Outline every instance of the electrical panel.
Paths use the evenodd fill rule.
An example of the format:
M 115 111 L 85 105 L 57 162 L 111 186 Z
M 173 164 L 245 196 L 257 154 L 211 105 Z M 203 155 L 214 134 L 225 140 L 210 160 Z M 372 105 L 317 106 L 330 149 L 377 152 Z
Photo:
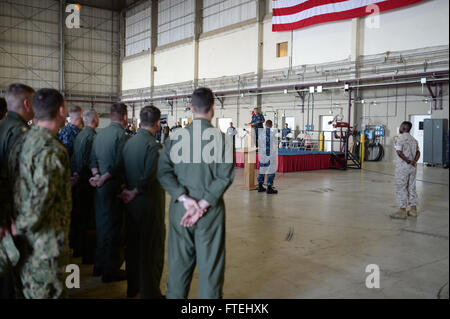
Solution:
M 424 130 L 423 137 L 424 142 L 423 157 L 423 163 L 443 165 L 445 162 L 445 136 L 447 132 L 448 128 L 448 119 L 425 119 L 423 126 Z

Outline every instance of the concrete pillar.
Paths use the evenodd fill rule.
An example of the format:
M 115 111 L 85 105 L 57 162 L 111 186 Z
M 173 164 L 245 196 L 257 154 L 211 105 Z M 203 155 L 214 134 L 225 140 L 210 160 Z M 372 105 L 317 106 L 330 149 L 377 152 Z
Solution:
M 193 44 L 194 50 L 194 75 L 193 73 L 194 88 L 198 88 L 199 68 L 199 43 L 200 37 L 203 32 L 203 0 L 195 0 L 194 19 L 194 46 Z
M 151 88 L 151 97 L 153 97 L 154 90 L 155 66 L 155 51 L 157 47 L 158 43 L 158 2 L 156 1 L 151 1 L 151 45 L 150 52 L 151 66 L 150 70 L 151 74 L 150 84 Z
M 257 53 L 258 51 L 257 62 L 257 87 L 260 88 L 261 86 L 261 81 L 263 76 L 264 66 L 264 58 L 263 54 L 264 50 L 264 18 L 266 14 L 266 0 L 257 0 L 257 11 L 256 16 L 257 14 L 258 32 L 258 42 L 257 44 L 258 48 Z M 262 107 L 262 95 L 258 93 L 257 98 L 257 107 L 260 108 Z
M 351 61 L 354 62 L 354 67 L 355 71 L 354 74 L 354 78 L 360 78 L 359 67 L 359 60 L 361 55 L 363 44 L 363 31 L 362 33 L 363 21 L 359 18 L 352 19 L 351 40 Z M 352 119 L 350 125 L 356 125 L 360 126 L 360 120 L 358 117 L 358 112 L 357 108 L 360 107 L 360 104 L 354 102 L 360 99 L 361 95 L 360 90 L 354 90 L 353 95 L 352 111 L 351 114 Z
M 65 15 L 66 1 L 64 0 L 60 0 L 60 11 L 59 20 L 60 24 L 59 29 L 59 44 L 60 48 L 59 53 L 59 89 L 62 94 L 64 94 L 65 87 L 64 74 L 64 70 L 65 48 L 64 34 L 65 26 Z

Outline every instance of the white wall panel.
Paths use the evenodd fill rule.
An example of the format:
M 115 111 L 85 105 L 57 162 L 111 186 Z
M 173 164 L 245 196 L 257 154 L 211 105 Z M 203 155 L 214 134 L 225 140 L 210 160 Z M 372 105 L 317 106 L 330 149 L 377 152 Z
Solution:
M 199 47 L 199 78 L 213 78 L 225 76 L 236 75 L 253 72 L 257 73 L 257 25 L 252 26 L 222 35 L 200 40 Z
M 155 86 L 170 84 L 188 81 L 192 81 L 194 76 L 194 45 L 191 43 L 185 45 L 179 46 L 162 51 L 155 52 L 155 65 L 158 70 L 154 73 L 155 79 Z
M 122 69 L 122 91 L 130 90 L 142 88 L 150 87 L 151 83 L 151 59 L 150 54 L 145 54 L 145 55 L 128 59 L 123 62 Z
M 286 68 L 289 67 L 289 57 L 291 50 L 291 46 L 292 44 L 290 40 L 291 36 L 290 32 L 272 32 L 272 25 L 271 21 L 266 21 L 264 24 L 264 42 L 263 53 L 264 69 L 267 70 Z M 277 58 L 277 44 L 282 42 L 288 42 L 288 51 L 289 55 L 287 57 L 283 57 Z
M 351 53 L 351 20 L 347 20 L 317 25 L 296 30 L 293 33 L 293 65 L 295 66 L 309 64 L 322 63 L 342 60 L 348 58 Z
M 395 51 L 413 49 L 449 44 L 449 0 L 430 0 L 424 1 L 415 5 L 391 11 L 381 13 L 379 28 L 369 28 L 365 23 L 370 19 L 367 17 L 363 20 L 364 26 L 363 55 L 368 55 L 382 53 L 388 51 Z

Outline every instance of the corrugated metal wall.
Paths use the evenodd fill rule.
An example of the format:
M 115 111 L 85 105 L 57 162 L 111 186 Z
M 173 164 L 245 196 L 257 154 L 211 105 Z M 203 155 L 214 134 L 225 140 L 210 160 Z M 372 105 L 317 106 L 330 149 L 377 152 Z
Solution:
M 4 90 L 11 82 L 23 82 L 37 89 L 44 87 L 50 87 L 59 89 L 59 75 L 60 71 L 59 22 L 60 12 L 59 1 L 53 0 L 17 0 L 13 1 L 1 0 L 0 5 L 0 90 Z M 119 96 L 119 65 L 120 61 L 119 40 L 119 13 L 101 9 L 87 7 L 83 6 L 80 12 L 81 28 L 77 29 L 64 28 L 65 56 L 64 64 L 65 92 L 66 96 Z
M 23 82 L 33 87 L 46 87 L 59 88 L 59 2 L 50 0 L 35 1 L 18 0 L 20 1 L 0 1 L 0 89 L 5 89 L 11 82 Z
M 256 1 L 252 0 L 204 0 L 203 15 L 203 32 L 207 32 L 238 23 L 254 18 L 256 18 Z
M 125 17 L 125 56 L 130 56 L 150 49 L 151 45 L 151 10 L 150 1 L 146 1 L 141 4 L 127 11 Z
M 65 29 L 65 81 L 66 93 L 73 94 L 108 95 L 119 91 L 119 62 L 120 58 L 119 43 L 119 14 L 112 11 L 87 7 L 82 7 L 81 12 L 81 28 L 77 29 Z
M 188 38 L 194 36 L 194 0 L 162 0 L 158 2 L 158 46 L 164 45 Z

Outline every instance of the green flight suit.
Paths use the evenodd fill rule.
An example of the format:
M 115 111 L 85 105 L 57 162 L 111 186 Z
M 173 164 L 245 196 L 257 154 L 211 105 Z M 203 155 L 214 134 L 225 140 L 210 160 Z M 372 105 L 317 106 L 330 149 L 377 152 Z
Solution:
M 187 128 L 176 130 L 166 142 L 158 164 L 158 178 L 161 184 L 171 196 L 168 259 L 169 268 L 167 298 L 174 298 L 179 299 L 187 297 L 195 265 L 198 267 L 199 279 L 199 298 L 222 298 L 222 290 L 224 279 L 225 255 L 225 207 L 223 195 L 232 182 L 234 177 L 232 146 L 232 140 L 228 143 L 229 147 L 225 147 L 225 135 L 217 129 L 213 128 L 210 122 L 204 119 L 195 119 Z M 185 215 L 184 205 L 177 200 L 183 193 L 197 200 L 205 199 L 211 206 L 207 212 L 193 227 L 187 228 L 180 225 L 181 218 Z M 201 151 L 194 148 L 194 137 L 196 142 L 200 143 L 201 137 L 206 130 L 214 132 L 222 137 L 221 142 L 215 151 L 220 148 L 222 152 L 220 160 L 209 163 L 203 159 L 199 160 L 198 156 L 202 157 L 202 152 L 210 141 L 206 140 L 201 141 Z M 186 154 L 186 161 L 175 161 L 171 152 L 179 154 L 180 142 L 183 148 L 181 153 Z M 185 137 L 179 140 L 179 134 Z M 227 152 L 227 156 L 228 160 L 224 160 Z
M 12 191 L 11 186 L 8 182 L 7 177 L 7 172 L 8 168 L 7 157 L 9 150 L 19 136 L 29 128 L 25 120 L 20 115 L 13 111 L 9 111 L 4 119 L 0 121 L 0 201 L 0 226 L 5 226 L 9 225 L 9 217 L 12 213 Z M 8 272 L 0 276 L 0 299 L 10 299 L 15 297 L 14 288 L 14 279 L 12 273 Z
M 100 269 L 104 276 L 114 276 L 119 271 L 124 259 L 122 233 L 124 209 L 123 202 L 117 197 L 121 192 L 121 185 L 123 182 L 123 173 L 122 150 L 128 138 L 123 127 L 119 123 L 112 122 L 109 126 L 100 131 L 95 137 L 91 153 L 90 168 L 98 168 L 101 175 L 108 172 L 113 176 L 101 187 L 97 187 L 95 194 L 95 208 L 97 240 L 95 267 Z
M 71 168 L 72 174 L 77 173 L 79 176 L 79 181 L 77 185 L 73 187 L 73 204 L 71 230 L 74 248 L 77 248 L 83 258 L 82 263 L 89 264 L 93 263 L 95 252 L 95 236 L 89 235 L 95 232 L 95 216 L 94 203 L 95 189 L 89 184 L 89 179 L 92 175 L 90 169 L 90 156 L 96 131 L 91 126 L 85 126 L 81 132 L 75 138 L 73 146 L 73 153 L 71 159 Z
M 70 225 L 70 215 L 72 204 L 70 178 L 70 166 L 69 157 L 66 149 L 58 140 L 55 134 L 44 128 L 38 126 L 34 126 L 21 136 L 11 148 L 8 159 L 9 165 L 9 178 L 12 183 L 14 207 L 13 214 L 16 223 L 17 235 L 15 239 L 20 242 L 19 248 L 21 259 L 18 269 L 22 285 L 23 296 L 28 299 L 42 299 L 67 297 L 67 292 L 65 284 L 65 269 L 69 262 L 69 247 L 68 236 Z
M 127 188 L 131 190 L 137 188 L 139 193 L 131 202 L 126 205 L 126 260 L 128 287 L 128 296 L 134 295 L 140 292 L 142 299 L 155 298 L 161 298 L 160 283 L 164 264 L 165 220 L 165 192 L 156 178 L 159 153 L 162 147 L 150 132 L 144 129 L 140 128 L 135 136 L 126 143 L 123 151 L 123 155 Z

